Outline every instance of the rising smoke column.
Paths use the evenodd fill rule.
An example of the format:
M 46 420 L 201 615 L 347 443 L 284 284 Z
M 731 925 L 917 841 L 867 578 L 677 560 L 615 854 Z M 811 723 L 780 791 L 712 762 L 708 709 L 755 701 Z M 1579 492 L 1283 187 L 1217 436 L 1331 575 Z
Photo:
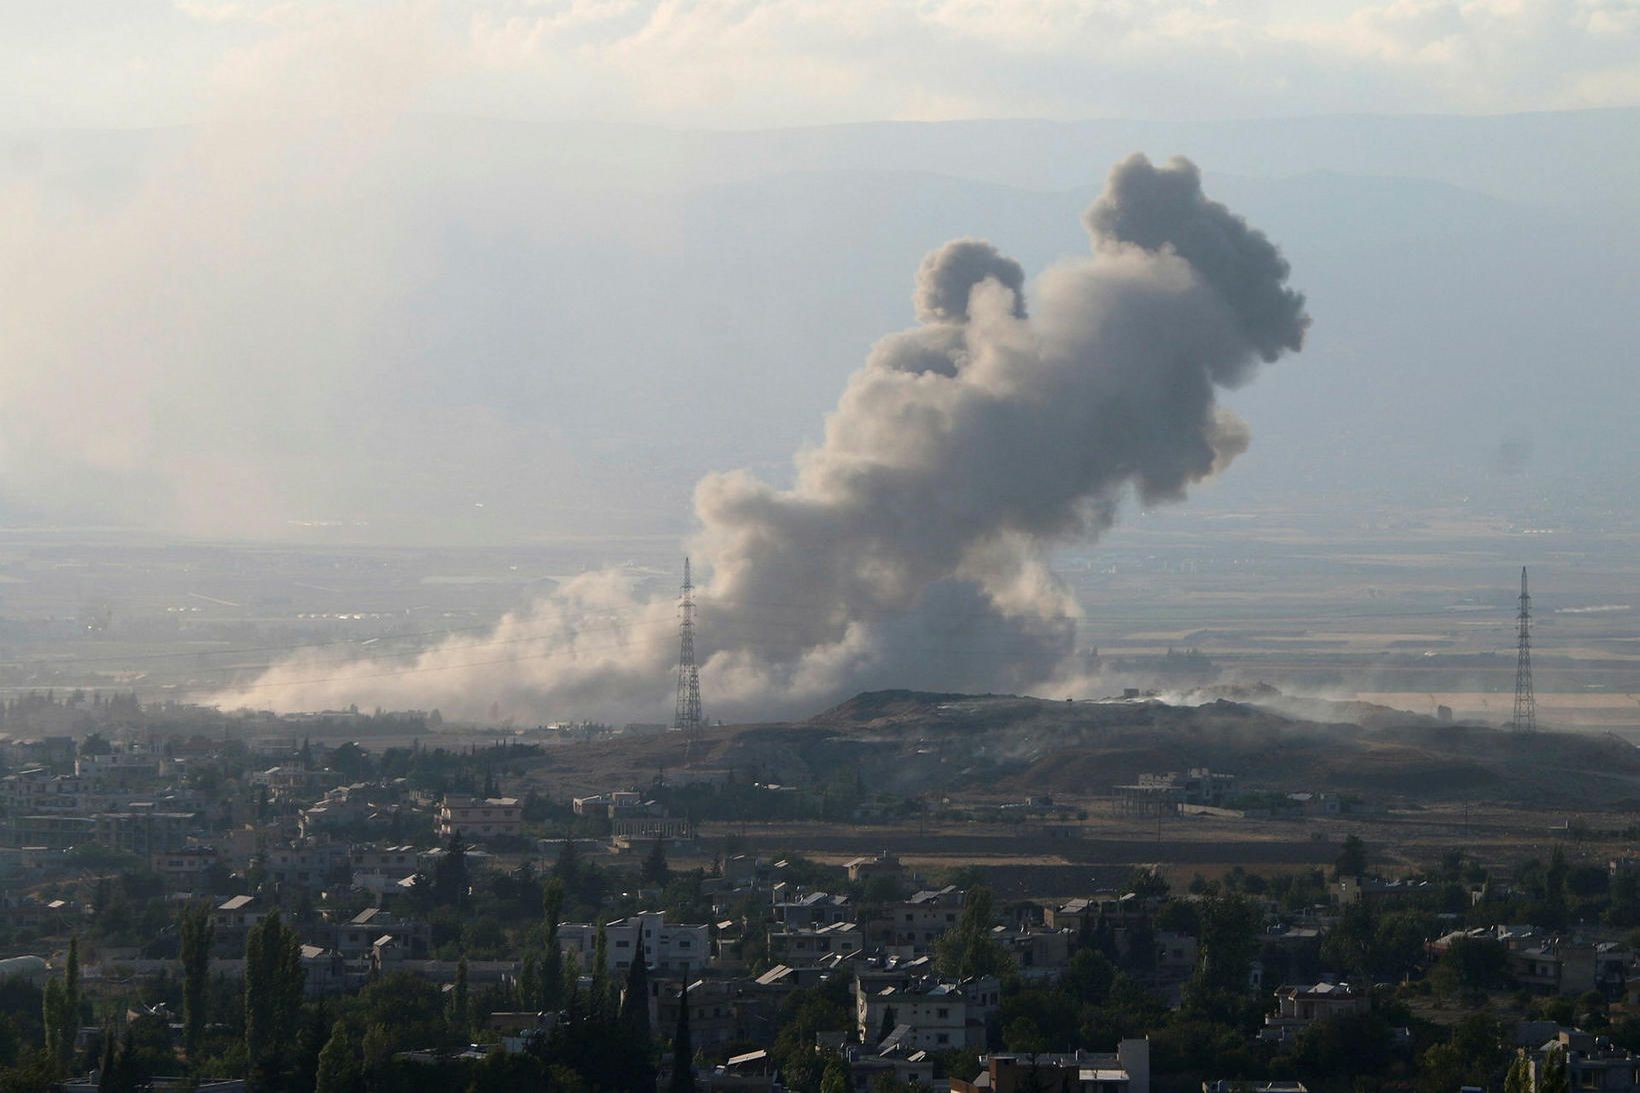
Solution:
M 1247 428 L 1216 401 L 1216 391 L 1246 382 L 1260 364 L 1301 348 L 1308 321 L 1302 295 L 1287 287 L 1288 265 L 1269 239 L 1202 192 L 1198 168 L 1181 158 L 1159 167 L 1137 154 L 1117 165 L 1084 219 L 1093 252 L 1043 272 L 1028 309 L 1022 268 L 983 240 L 960 239 L 931 252 L 917 272 L 914 300 L 918 325 L 882 339 L 849 382 L 817 448 L 799 453 L 795 485 L 779 490 L 744 472 L 710 475 L 697 486 L 694 505 L 701 528 L 692 552 L 711 579 L 699 596 L 699 642 L 709 715 L 728 717 L 794 713 L 869 686 L 1017 690 L 1050 681 L 1074 650 L 1077 604 L 1044 560 L 1053 543 L 1100 534 L 1130 487 L 1145 505 L 1182 499 L 1190 485 L 1223 469 L 1248 444 Z M 611 574 L 583 578 L 481 639 L 449 642 L 417 657 L 412 674 L 376 663 L 340 667 L 300 659 L 274 669 L 234 701 L 300 709 L 351 703 L 478 712 L 496 702 L 521 716 L 662 717 L 670 694 L 672 601 L 637 603 Z

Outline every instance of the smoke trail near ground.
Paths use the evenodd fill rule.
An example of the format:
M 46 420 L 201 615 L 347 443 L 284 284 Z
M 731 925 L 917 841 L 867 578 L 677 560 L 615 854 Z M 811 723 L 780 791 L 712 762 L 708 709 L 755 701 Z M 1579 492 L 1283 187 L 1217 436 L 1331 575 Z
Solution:
M 982 240 L 960 239 L 929 254 L 918 271 L 914 299 L 919 325 L 882 339 L 850 379 L 817 447 L 797 454 L 794 486 L 777 489 L 744 472 L 711 475 L 696 487 L 697 569 L 711 575 L 700 596 L 698 638 L 709 717 L 762 717 L 799 711 L 870 686 L 1019 691 L 1064 674 L 1075 645 L 1077 603 L 1045 563 L 1051 545 L 1107 529 L 1129 488 L 1146 504 L 1180 500 L 1190 485 L 1222 470 L 1248 445 L 1247 428 L 1216 401 L 1216 391 L 1248 381 L 1259 364 L 1300 348 L 1308 322 L 1303 297 L 1287 287 L 1288 265 L 1270 240 L 1202 192 L 1199 170 L 1183 158 L 1158 167 L 1137 154 L 1116 166 L 1085 218 L 1093 252 L 1044 271 L 1027 308 L 1023 269 Z M 519 716 L 664 717 L 669 708 L 674 609 L 671 599 L 640 601 L 615 573 L 581 577 L 531 609 L 510 615 L 489 636 L 447 642 L 400 666 L 294 658 L 221 702 L 298 709 L 360 704 L 478 713 L 496 705 Z

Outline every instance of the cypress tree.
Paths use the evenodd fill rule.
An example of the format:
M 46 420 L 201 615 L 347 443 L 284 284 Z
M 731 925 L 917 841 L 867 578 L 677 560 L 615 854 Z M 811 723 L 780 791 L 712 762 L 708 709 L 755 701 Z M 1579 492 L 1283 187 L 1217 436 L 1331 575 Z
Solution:
M 361 1093 L 364 1087 L 363 1073 L 358 1054 L 358 1047 L 346 1021 L 337 1020 L 328 1040 L 319 1055 L 315 1081 L 315 1093 Z
M 561 915 L 564 893 L 563 882 L 555 877 L 546 882 L 543 898 L 543 912 L 546 925 L 546 941 L 540 977 L 541 983 L 541 995 L 538 1003 L 543 1010 L 556 1011 L 561 1008 L 566 995 L 564 989 L 564 963 L 559 940 L 559 920 Z
M 286 927 L 277 910 L 256 923 L 247 934 L 244 981 L 245 995 L 245 1039 L 248 1059 L 256 1085 L 277 1076 L 281 1055 L 292 1039 L 302 996 L 305 973 L 300 962 L 300 946 L 294 931 Z
M 649 1005 L 649 987 L 646 963 L 640 946 L 639 951 L 635 953 L 627 975 L 618 1018 L 619 1025 L 629 1045 L 626 1064 L 629 1088 L 641 1090 L 653 1090 L 656 1084 Z
M 686 979 L 679 1001 L 679 1014 L 672 1045 L 673 1071 L 669 1088 L 671 1093 L 694 1093 L 696 1088 L 693 1076 L 693 1054 L 689 1018 L 689 986 Z
M 183 910 L 179 918 L 180 956 L 184 978 L 183 989 L 183 1009 L 184 1043 L 190 1062 L 196 1060 L 203 1039 L 208 1013 L 210 951 L 214 937 L 214 926 L 208 906 L 197 904 Z
M 600 1020 L 606 1015 L 611 988 L 608 972 L 607 932 L 605 923 L 600 919 L 597 927 L 593 962 L 590 1010 L 593 1017 Z
M 469 1003 L 469 975 L 467 959 L 463 955 L 458 964 L 455 981 L 451 993 L 448 1017 L 452 1034 L 464 1041 L 470 1034 Z

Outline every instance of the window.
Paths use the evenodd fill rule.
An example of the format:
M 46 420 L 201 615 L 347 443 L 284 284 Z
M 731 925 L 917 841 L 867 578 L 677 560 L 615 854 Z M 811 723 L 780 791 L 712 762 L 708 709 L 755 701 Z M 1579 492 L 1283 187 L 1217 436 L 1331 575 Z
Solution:
M 936 1034 L 936 1042 L 941 1045 L 950 1043 L 948 1034 L 942 1033 Z
M 949 1008 L 941 1007 L 936 1010 L 937 1017 L 941 1019 L 945 1019 L 949 1017 Z

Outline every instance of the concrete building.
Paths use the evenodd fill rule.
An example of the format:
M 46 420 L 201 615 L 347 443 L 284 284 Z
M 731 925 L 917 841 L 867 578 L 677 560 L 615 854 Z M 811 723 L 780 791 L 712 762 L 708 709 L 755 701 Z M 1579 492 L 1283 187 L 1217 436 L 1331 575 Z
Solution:
M 642 952 L 650 969 L 657 972 L 694 976 L 705 970 L 710 957 L 710 934 L 708 925 L 666 923 L 664 912 L 651 911 L 612 921 L 605 926 L 608 959 L 611 974 L 624 974 L 637 953 Z M 583 969 L 589 969 L 595 953 L 597 926 L 590 923 L 561 923 L 559 927 L 560 948 L 566 956 L 574 954 Z
M 519 837 L 522 833 L 522 809 L 518 799 L 509 797 L 483 798 L 447 795 L 440 806 L 437 817 L 437 833 L 441 839 L 448 839 L 459 832 L 464 838 L 491 839 L 501 837 Z
M 1609 1039 L 1574 1029 L 1561 1029 L 1554 1040 L 1548 1041 L 1530 1055 L 1530 1064 L 1533 1090 L 1539 1088 L 1539 1079 L 1552 1052 L 1564 1053 L 1569 1089 L 1576 1091 L 1597 1091 L 1601 1093 L 1635 1093 L 1640 1090 L 1640 1057 L 1613 1044 Z
M 915 978 L 889 973 L 887 977 L 868 969 L 858 969 L 855 984 L 856 1030 L 862 1043 L 877 1044 L 886 1022 L 895 1041 L 909 1048 L 938 1051 L 956 1048 L 984 1048 L 986 1040 L 986 1019 L 1000 1004 L 1000 982 L 994 977 L 982 977 L 958 982 L 928 977 Z
M 951 1093 L 1021 1093 L 1033 1089 L 1090 1093 L 1150 1093 L 1149 1039 L 1122 1039 L 1114 1053 L 1077 1052 L 1029 1055 L 1012 1053 L 980 1056 L 982 1071 L 971 1079 L 951 1078 Z
M 1312 985 L 1287 985 L 1276 990 L 1277 1013 L 1266 1016 L 1264 1027 L 1260 1031 L 1260 1040 L 1281 1044 L 1289 1043 L 1316 1021 L 1331 1018 L 1368 1012 L 1371 998 L 1348 983 L 1319 982 Z

